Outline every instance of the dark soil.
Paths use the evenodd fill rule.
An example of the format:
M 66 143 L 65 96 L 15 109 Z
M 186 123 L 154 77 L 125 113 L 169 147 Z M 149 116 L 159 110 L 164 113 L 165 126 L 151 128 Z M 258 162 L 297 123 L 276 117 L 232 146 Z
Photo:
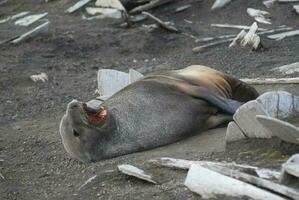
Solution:
M 220 160 L 233 161 L 277 169 L 294 152 L 299 148 L 287 146 L 276 139 L 268 140 L 246 140 L 228 145 L 225 152 L 210 152 L 204 153 L 204 149 L 197 153 L 197 145 L 193 143 L 193 151 L 172 152 L 168 147 L 162 148 L 163 155 L 158 150 L 133 154 L 92 164 L 83 164 L 69 157 L 63 148 L 58 129 L 59 123 L 68 102 L 75 98 L 86 101 L 96 97 L 95 91 L 97 87 L 96 76 L 97 70 L 101 68 L 110 68 L 124 71 L 133 68 L 145 74 L 156 71 L 181 68 L 193 64 L 207 65 L 234 75 L 239 78 L 250 77 L 285 77 L 270 70 L 275 67 L 299 61 L 299 46 L 298 37 L 290 37 L 277 42 L 262 38 L 267 48 L 254 51 L 244 48 L 228 48 L 228 44 L 219 45 L 199 54 L 192 53 L 192 48 L 198 45 L 190 38 L 182 34 L 170 33 L 164 30 L 156 30 L 152 32 L 146 32 L 140 28 L 142 24 L 152 24 L 150 20 L 135 24 L 130 28 L 120 27 L 121 21 L 109 20 L 82 20 L 81 11 L 72 15 L 66 15 L 63 11 L 75 2 L 71 0 L 54 0 L 46 3 L 42 0 L 10 0 L 0 7 L 0 19 L 26 10 L 36 13 L 49 12 L 47 18 L 52 22 L 48 31 L 18 45 L 5 45 L 0 48 L 0 134 L 0 171 L 6 179 L 0 179 L 0 199 L 196 199 L 201 198 L 193 194 L 182 185 L 187 172 L 150 166 L 146 162 L 149 158 L 170 155 L 189 159 Z M 238 30 L 222 29 L 210 27 L 210 23 L 225 23 L 251 25 L 254 21 L 245 13 L 248 7 L 266 10 L 272 14 L 272 25 L 260 25 L 268 29 L 282 25 L 299 27 L 299 18 L 292 10 L 291 4 L 277 4 L 267 10 L 259 0 L 236 0 L 224 8 L 213 12 L 209 9 L 214 1 L 187 1 L 175 2 L 150 11 L 155 15 L 166 21 L 173 21 L 178 29 L 199 38 L 204 37 L 238 33 Z M 159 178 L 159 185 L 154 185 L 119 174 L 116 170 L 116 164 L 130 163 L 147 169 Z M 0 43 L 26 30 L 12 25 L 12 23 L 0 24 Z M 28 76 L 42 72 L 48 74 L 50 80 L 44 83 L 31 81 Z M 191 2 L 192 8 L 174 15 L 174 8 Z M 80 190 L 77 188 L 94 175 L 99 175 L 93 182 Z M 185 19 L 193 22 L 188 24 Z M 216 145 L 211 142 L 208 146 Z

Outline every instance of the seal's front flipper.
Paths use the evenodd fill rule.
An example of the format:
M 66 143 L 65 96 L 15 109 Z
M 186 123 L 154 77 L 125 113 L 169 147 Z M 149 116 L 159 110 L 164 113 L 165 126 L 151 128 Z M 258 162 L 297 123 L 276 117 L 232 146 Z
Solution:
M 231 121 L 233 121 L 233 117 L 231 115 L 223 114 L 216 114 L 218 115 L 213 115 L 207 119 L 206 123 L 209 130 L 210 129 L 211 129 L 223 124 L 225 124 Z
M 235 100 L 225 98 L 218 95 L 210 91 L 206 88 L 192 85 L 188 84 L 181 84 L 183 83 L 177 85 L 177 86 L 180 91 L 185 93 L 193 97 L 205 100 L 209 103 L 223 111 L 229 114 L 233 115 L 240 106 L 244 104 L 243 103 Z

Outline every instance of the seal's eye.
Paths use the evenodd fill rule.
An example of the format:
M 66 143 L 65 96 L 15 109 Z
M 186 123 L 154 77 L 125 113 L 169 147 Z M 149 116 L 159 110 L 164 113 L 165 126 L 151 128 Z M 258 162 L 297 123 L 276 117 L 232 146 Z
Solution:
M 79 133 L 77 131 L 73 129 L 73 133 L 75 137 L 79 137 Z

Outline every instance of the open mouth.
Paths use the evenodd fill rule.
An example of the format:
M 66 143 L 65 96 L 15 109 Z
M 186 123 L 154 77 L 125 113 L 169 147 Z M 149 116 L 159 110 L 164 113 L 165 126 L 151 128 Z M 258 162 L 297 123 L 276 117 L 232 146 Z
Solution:
M 97 109 L 95 108 L 89 107 L 86 103 L 82 102 L 80 104 L 82 105 L 83 109 L 86 113 L 88 118 L 89 123 L 93 124 L 94 125 L 100 125 L 104 123 L 107 117 L 107 110 L 106 108 L 102 106 Z

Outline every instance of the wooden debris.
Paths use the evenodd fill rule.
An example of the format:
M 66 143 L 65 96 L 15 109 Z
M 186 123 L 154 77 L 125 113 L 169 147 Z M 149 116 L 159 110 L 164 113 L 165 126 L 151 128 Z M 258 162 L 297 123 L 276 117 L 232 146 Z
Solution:
M 149 3 L 139 6 L 131 10 L 129 13 L 133 14 L 144 11 L 154 8 L 167 3 L 173 2 L 173 0 L 151 0 Z
M 201 42 L 205 42 L 221 39 L 225 39 L 229 38 L 230 39 L 235 37 L 236 35 L 237 34 L 232 34 L 230 35 L 224 35 L 212 37 L 207 37 L 198 39 L 197 38 L 195 42 L 197 43 Z
M 294 62 L 296 63 L 288 64 L 283 66 L 277 67 L 271 70 L 272 71 L 278 71 L 284 74 L 288 74 L 286 75 L 291 74 L 298 73 L 299 71 L 299 62 Z
M 281 119 L 294 118 L 299 112 L 299 96 L 296 96 L 289 93 L 285 91 L 271 91 L 263 94 L 259 96 L 256 100 L 257 101 L 262 104 L 263 107 L 269 116 L 275 118 Z
M 254 100 L 246 103 L 241 106 L 236 112 L 233 117 L 236 123 L 247 137 L 252 138 L 270 138 L 272 137 L 272 133 L 258 122 L 256 118 L 256 115 L 267 115 L 266 111 L 265 111 L 260 103 Z
M 143 76 L 144 75 L 139 72 L 133 69 L 129 69 L 129 82 L 130 84 L 138 80 L 143 77 Z
M 101 14 L 97 16 L 94 16 L 98 18 L 96 19 L 108 18 L 121 19 L 122 17 L 121 11 L 117 10 L 119 9 L 109 8 L 100 8 L 90 7 L 86 7 L 86 12 L 91 15 Z
M 78 2 L 69 8 L 64 12 L 68 13 L 72 13 L 76 11 L 85 6 L 85 5 L 91 1 L 92 0 L 79 0 Z
M 45 13 L 33 15 L 30 15 L 20 19 L 16 21 L 15 20 L 15 25 L 24 26 L 28 26 L 32 24 L 42 18 L 46 16 L 47 15 L 49 14 L 47 12 Z
M 2 173 L 0 171 L 0 178 L 2 178 L 3 180 L 7 180 L 6 179 Z
M 216 0 L 212 6 L 211 9 L 212 10 L 218 9 L 223 7 L 232 1 L 230 0 Z
M 228 38 L 230 39 L 226 39 L 214 42 L 200 46 L 193 48 L 192 50 L 194 53 L 198 53 L 202 52 L 208 48 L 216 46 L 222 44 L 227 43 L 233 41 L 233 38 Z
M 279 172 L 267 169 L 260 168 L 253 166 L 236 164 L 236 163 L 219 162 L 203 161 L 192 161 L 188 160 L 171 158 L 163 157 L 164 158 L 152 159 L 148 161 L 148 162 L 153 164 L 171 168 L 182 169 L 189 169 L 192 164 L 194 164 L 210 169 L 218 168 L 222 168 L 233 169 L 238 171 L 245 172 L 258 175 L 260 177 L 266 179 L 278 179 L 280 175 L 280 173 Z
M 276 0 L 280 3 L 292 3 L 299 2 L 299 0 Z
M 270 13 L 266 11 L 250 8 L 247 8 L 247 13 L 257 21 L 257 22 L 267 24 L 271 24 L 270 19 L 268 19 L 264 16 L 269 15 L 270 15 Z
M 107 8 L 112 8 L 117 9 L 123 11 L 127 12 L 126 11 L 126 10 L 122 4 L 119 0 L 97 0 L 95 4 L 97 6 Z
M 268 8 L 272 7 L 277 0 L 264 0 L 263 3 L 267 8 Z
M 31 37 L 35 36 L 35 35 L 48 29 L 50 23 L 51 22 L 47 20 L 47 21 L 31 30 L 20 36 L 15 39 L 12 40 L 11 43 L 16 44 L 24 41 Z
M 272 84 L 299 84 L 299 78 L 261 78 L 253 79 L 243 78 L 241 80 L 249 84 L 255 85 Z
M 115 70 L 109 69 L 102 69 L 98 71 L 98 78 L 97 76 L 98 83 L 98 87 L 100 95 L 104 97 L 109 97 L 111 96 L 129 84 L 129 76 L 127 73 Z
M 293 5 L 293 8 L 296 13 L 299 14 L 299 5 Z
M 147 181 L 154 184 L 157 184 L 157 182 L 153 180 L 151 176 L 146 174 L 144 171 L 138 168 L 131 165 L 118 165 L 118 170 L 127 175 L 136 177 L 143 180 Z
M 252 27 L 250 26 L 240 25 L 224 24 L 211 24 L 211 27 L 227 28 L 237 29 L 248 30 Z M 263 28 L 259 28 L 258 26 L 258 31 L 267 31 L 267 29 Z
M 8 21 L 17 19 L 26 15 L 30 13 L 29 11 L 25 11 L 21 12 L 12 16 L 10 16 L 2 20 L 0 20 L 0 24 L 3 23 L 7 22 Z
M 229 37 L 225 36 L 223 37 L 225 38 L 229 38 L 227 39 L 222 40 L 214 42 L 213 42 L 200 46 L 194 48 L 191 50 L 195 53 L 198 53 L 203 51 L 207 49 L 208 48 L 209 48 L 222 44 L 226 43 L 231 42 L 235 39 L 234 38 L 227 36 Z M 279 28 L 271 30 L 255 33 L 258 35 L 262 35 L 272 33 L 279 32 L 285 30 L 290 30 L 293 28 L 287 27 L 283 27 Z M 212 39 L 212 40 L 217 39 L 217 37 L 213 38 Z M 221 37 L 223 36 L 218 36 Z
M 241 172 L 235 171 L 235 170 L 219 168 L 214 168 L 212 170 L 222 174 L 251 184 L 261 188 L 269 190 L 276 193 L 290 198 L 295 200 L 299 199 L 299 191 L 296 190 L 292 188 L 266 180 L 260 178 Z M 299 170 L 299 166 L 297 166 L 298 168 Z
M 48 77 L 46 73 L 41 73 L 36 75 L 32 75 L 31 74 L 30 79 L 35 82 L 40 81 L 44 82 L 48 81 Z
M 296 30 L 290 31 L 289 31 L 281 33 L 271 35 L 267 36 L 268 38 L 272 39 L 279 40 L 283 39 L 287 37 L 295 36 L 299 35 L 299 29 Z
M 179 6 L 181 7 L 176 8 L 174 12 L 176 13 L 184 11 L 190 8 L 191 6 L 191 4 L 186 4 L 188 5 Z
M 260 124 L 261 124 L 270 131 L 275 136 L 276 136 L 282 140 L 290 143 L 299 144 L 299 127 L 297 127 L 287 122 L 274 118 L 268 116 L 258 115 L 257 114 L 256 118 Z
M 259 47 L 260 43 L 260 38 L 256 33 L 258 27 L 256 22 L 254 22 L 248 32 L 248 34 L 246 31 L 242 30 L 236 37 L 229 46 L 230 47 L 234 46 L 237 44 L 239 44 L 243 47 L 248 46 L 252 49 L 256 49 Z
M 161 27 L 169 31 L 174 32 L 179 32 L 177 28 L 173 26 L 173 24 L 169 22 L 165 22 L 161 20 L 149 13 L 144 11 L 144 12 L 141 13 L 143 14 L 154 20 L 154 21 L 160 25 L 160 27 Z
M 289 184 L 293 182 L 296 184 L 293 184 L 298 186 L 299 178 L 299 154 L 296 154 L 292 156 L 282 165 L 282 173 L 280 178 L 280 182 L 282 183 Z
M 248 197 L 257 200 L 263 200 L 267 199 L 276 200 L 284 200 L 284 198 L 274 194 L 251 185 L 241 181 L 229 177 L 216 172 L 197 165 L 191 165 L 189 170 L 184 184 L 192 191 L 202 196 L 202 198 L 215 198 L 219 195 L 223 195 L 233 197 Z
M 236 141 L 246 138 L 242 131 L 235 122 L 234 123 L 233 121 L 229 123 L 227 128 L 226 135 L 225 139 L 227 143 L 230 142 Z
M 88 184 L 90 183 L 98 177 L 99 176 L 95 175 L 93 176 L 83 183 L 83 184 L 77 189 L 80 190 Z

